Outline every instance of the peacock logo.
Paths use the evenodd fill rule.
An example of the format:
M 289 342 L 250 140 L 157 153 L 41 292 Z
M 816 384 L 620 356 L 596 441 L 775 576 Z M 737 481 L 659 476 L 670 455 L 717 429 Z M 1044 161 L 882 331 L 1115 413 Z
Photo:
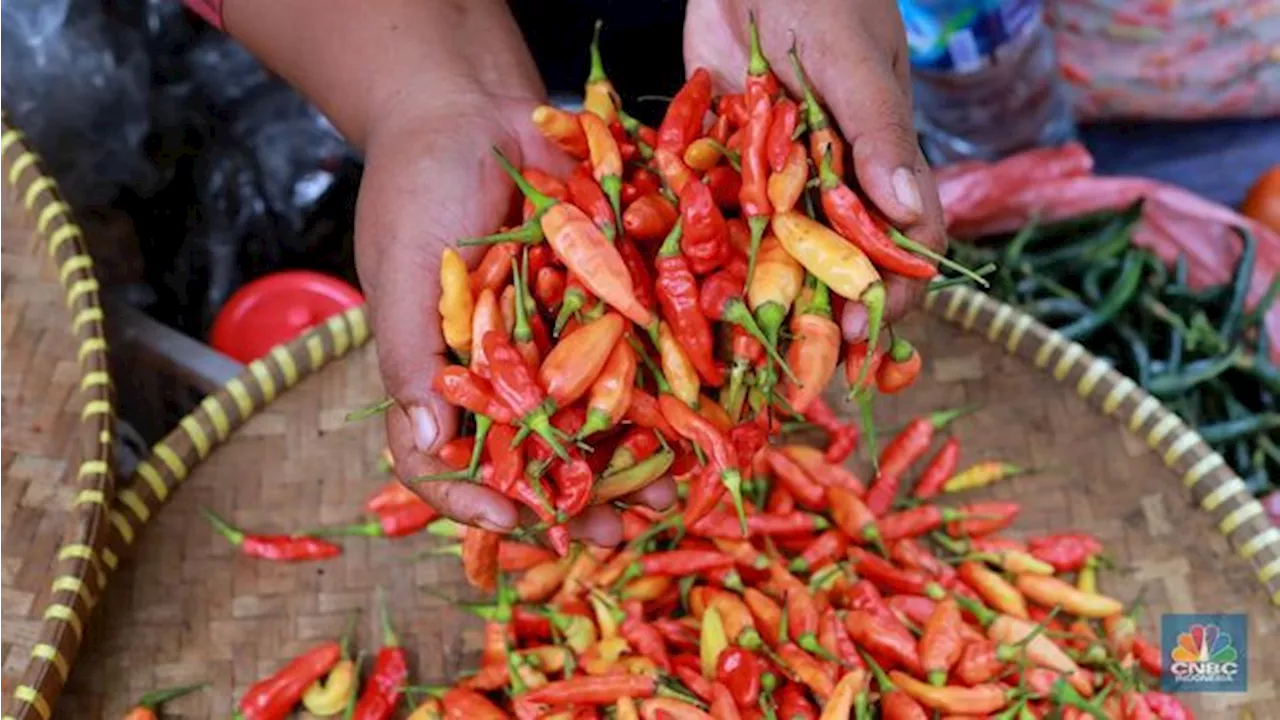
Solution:
M 1177 635 L 1176 645 L 1171 649 L 1169 670 L 1180 682 L 1218 682 L 1231 681 L 1239 671 L 1239 656 L 1231 635 L 1216 624 L 1208 623 L 1203 624 L 1198 623 L 1191 625 Z

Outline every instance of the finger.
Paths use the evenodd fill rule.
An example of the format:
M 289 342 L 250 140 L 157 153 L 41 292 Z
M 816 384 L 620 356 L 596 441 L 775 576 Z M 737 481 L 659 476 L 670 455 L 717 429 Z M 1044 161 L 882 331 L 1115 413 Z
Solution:
M 628 503 L 639 504 L 646 506 L 656 511 L 662 511 L 674 505 L 677 499 L 677 494 L 674 479 L 669 476 L 664 476 L 649 485 L 625 497 L 624 501 Z
M 841 62 L 820 63 L 807 69 L 815 89 L 825 98 L 830 112 L 852 149 L 853 167 L 860 187 L 878 208 L 898 226 L 919 222 L 924 211 L 920 172 L 916 162 L 918 147 L 911 116 L 909 96 L 893 66 L 893 58 L 876 42 L 857 30 L 837 54 L 828 50 L 827 57 L 841 57 Z
M 589 507 L 580 514 L 568 521 L 567 526 L 572 537 L 603 547 L 614 547 L 622 541 L 622 524 L 617 512 L 611 505 L 597 505 Z
M 507 532 L 516 525 L 517 512 L 513 503 L 499 493 L 481 484 L 468 482 L 438 481 L 413 482 L 415 478 L 442 472 L 444 468 L 436 458 L 415 448 L 409 415 L 401 406 L 393 406 L 387 413 L 386 428 L 389 445 L 396 460 L 395 471 L 398 477 L 441 514 L 461 523 L 497 532 Z

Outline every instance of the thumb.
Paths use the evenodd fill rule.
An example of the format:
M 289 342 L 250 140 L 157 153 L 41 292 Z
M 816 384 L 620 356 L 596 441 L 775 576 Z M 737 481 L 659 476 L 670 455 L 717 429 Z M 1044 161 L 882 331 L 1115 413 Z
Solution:
M 370 143 L 356 211 L 356 262 L 370 305 L 382 379 L 396 404 L 387 415 L 387 438 L 401 480 L 439 471 L 434 455 L 456 432 L 458 413 L 432 391 L 432 382 L 446 361 L 438 311 L 440 251 L 459 237 L 490 232 L 502 219 L 508 206 L 511 186 L 492 163 L 484 162 L 497 134 L 424 126 L 420 131 Z M 414 487 L 439 512 L 458 521 L 498 531 L 514 527 L 516 507 L 498 492 L 479 484 L 431 482 Z

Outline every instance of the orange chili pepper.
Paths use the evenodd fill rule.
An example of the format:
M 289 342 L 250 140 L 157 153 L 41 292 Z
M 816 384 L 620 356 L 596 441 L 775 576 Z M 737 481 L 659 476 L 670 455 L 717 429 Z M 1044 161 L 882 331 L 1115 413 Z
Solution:
M 951 668 L 958 660 L 964 644 L 964 638 L 961 631 L 964 622 L 961 616 L 958 603 L 953 598 L 944 598 L 936 604 L 933 611 L 924 626 L 918 649 L 923 670 L 927 673 L 929 683 L 936 686 L 944 685 Z
M 640 706 L 640 715 L 643 720 L 715 720 L 713 716 L 692 705 L 685 701 L 673 698 L 661 697 L 653 697 L 644 700 Z
M 965 561 L 958 567 L 959 577 L 989 605 L 998 611 L 1022 619 L 1029 617 L 1025 600 L 1018 589 L 1005 580 L 1001 575 L 974 561 Z
M 1044 607 L 1060 607 L 1066 612 L 1074 615 L 1091 618 L 1104 618 L 1117 615 L 1123 612 L 1124 606 L 1120 601 L 1104 595 L 1082 592 L 1070 583 L 1051 576 L 1028 574 L 1019 574 L 1015 580 L 1015 586 L 1030 600 Z
M 685 186 L 696 181 L 692 173 L 680 156 L 668 150 L 659 148 L 655 151 L 654 160 L 660 174 L 670 190 L 678 195 Z
M 768 644 L 774 646 L 785 639 L 780 635 L 783 613 L 782 608 L 765 594 L 753 587 L 747 587 L 742 594 L 742 599 L 749 610 L 754 621 L 753 625 Z
M 798 142 L 792 142 L 782 164 L 770 175 L 767 182 L 767 195 L 776 213 L 794 210 L 802 196 L 809 178 L 809 167 L 807 154 L 803 146 Z
M 478 294 L 482 289 L 489 289 L 496 294 L 507 284 L 511 270 L 511 261 L 515 258 L 520 244 L 512 242 L 501 242 L 490 246 L 475 269 L 471 271 L 470 280 L 471 289 L 474 294 Z M 477 339 L 473 336 L 473 342 Z
M 882 543 L 882 536 L 875 517 L 859 497 L 847 489 L 835 487 L 827 487 L 826 493 L 833 522 L 855 542 L 866 542 L 877 545 Z
M 515 326 L 516 320 L 516 296 L 517 294 L 515 285 L 508 285 L 503 289 L 498 302 L 503 326 L 508 336 L 511 336 Z
M 791 493 L 798 503 L 812 509 L 823 509 L 827 502 L 826 491 L 804 469 L 785 454 L 770 447 L 766 451 L 769 465 L 776 477 Z
M 163 704 L 205 688 L 208 683 L 200 683 L 183 686 L 151 691 L 146 693 L 136 702 L 131 710 L 124 716 L 124 720 L 156 720 L 157 716 L 156 711 Z
M 690 169 L 702 172 L 706 172 L 718 164 L 723 156 L 719 144 L 713 138 L 704 137 L 693 141 L 685 150 L 683 154 L 683 161 Z
M 580 209 L 547 196 L 531 186 L 495 147 L 494 153 L 501 165 L 524 195 L 533 202 L 538 211 L 540 229 L 560 261 L 594 294 L 616 309 L 628 319 L 643 327 L 648 327 L 653 321 L 652 314 L 637 300 L 630 274 L 617 249 Z
M 615 343 L 604 365 L 591 386 L 587 406 L 587 419 L 579 433 L 579 437 L 586 437 L 613 427 L 622 419 L 630 405 L 637 369 L 637 359 L 634 351 L 627 342 L 620 340 Z
M 699 403 L 701 382 L 697 371 L 684 349 L 677 340 L 669 324 L 665 321 L 660 321 L 658 333 L 658 348 L 663 376 L 669 384 L 672 395 L 691 407 L 698 407 Z
M 997 711 L 1006 707 L 1010 693 L 998 684 L 985 684 L 972 687 L 962 687 L 958 686 L 940 687 L 924 683 L 903 672 L 893 670 L 889 672 L 892 682 L 925 706 L 942 712 L 960 714 L 981 715 Z
M 839 177 L 844 177 L 844 165 L 845 145 L 843 140 L 835 129 L 809 86 L 806 75 L 801 65 L 796 49 L 793 47 L 789 52 L 789 57 L 803 96 L 803 107 L 806 113 L 806 123 L 810 138 L 810 150 L 813 161 L 817 163 L 826 157 L 830 158 L 832 172 Z
M 625 328 L 623 319 L 615 313 L 607 313 L 600 318 L 586 325 L 557 344 L 544 360 L 538 372 L 538 378 L 548 395 L 558 407 L 567 407 L 584 395 L 601 374 L 619 341 Z
M 496 586 L 499 548 L 502 538 L 500 534 L 475 527 L 469 527 L 462 540 L 462 565 L 467 580 L 474 587 L 484 590 L 493 590 Z
M 533 124 L 543 136 L 567 153 L 577 159 L 585 159 L 588 155 L 587 141 L 577 116 L 574 114 L 549 105 L 539 105 L 534 110 L 531 117 Z
M 791 327 L 793 339 L 788 351 L 788 362 L 797 375 L 798 383 L 788 382 L 784 387 L 785 397 L 793 410 L 803 414 L 825 389 L 836 371 L 840 359 L 841 329 L 831 318 L 825 285 L 819 282 L 812 301 L 804 312 L 792 316 Z
M 850 470 L 842 465 L 827 460 L 821 450 L 809 446 L 793 444 L 781 447 L 781 452 L 803 468 L 814 480 L 826 487 L 834 487 L 843 489 L 860 497 L 864 496 L 866 492 L 863 482 Z
M 748 305 L 764 334 L 773 346 L 777 346 L 779 333 L 789 311 L 799 295 L 804 282 L 804 270 L 773 235 L 766 235 L 760 245 L 755 272 L 746 285 Z M 820 387 L 814 392 L 822 392 Z
M 652 601 L 662 596 L 673 584 L 673 579 L 666 576 L 651 576 L 636 579 L 624 586 L 619 595 L 621 599 L 628 600 Z
M 641 241 L 651 241 L 664 238 L 671 230 L 679 218 L 678 210 L 673 203 L 656 191 L 639 197 L 627 207 L 622 216 L 624 230 L 628 236 Z
M 470 368 L 476 375 L 486 379 L 491 379 L 489 359 L 481 340 L 488 333 L 494 331 L 505 334 L 505 327 L 498 297 L 492 289 L 483 288 L 476 299 L 472 317 L 471 335 L 473 339 Z
M 868 686 L 868 675 L 864 669 L 858 668 L 846 672 L 835 686 L 831 695 L 824 706 L 820 720 L 847 720 L 853 711 L 856 701 L 861 697 L 865 703 L 865 692 Z M 860 715 L 865 714 L 865 707 Z
M 922 362 L 921 355 L 905 338 L 896 337 L 891 344 L 876 373 L 877 390 L 885 394 L 894 394 L 912 385 L 920 374 Z
M 544 309 L 554 312 L 560 305 L 564 297 L 565 289 L 565 277 L 563 272 L 553 267 L 545 267 L 539 270 L 535 278 L 534 293 L 538 302 Z
M 775 651 L 782 662 L 803 684 L 809 688 L 818 699 L 824 703 L 829 699 L 834 691 L 835 682 L 820 662 L 800 647 L 792 643 L 787 642 L 780 645 Z
M 526 571 L 513 585 L 517 596 L 522 602 L 531 603 L 541 602 L 546 600 L 556 593 L 567 576 L 574 559 L 570 557 L 565 557 L 542 563 Z

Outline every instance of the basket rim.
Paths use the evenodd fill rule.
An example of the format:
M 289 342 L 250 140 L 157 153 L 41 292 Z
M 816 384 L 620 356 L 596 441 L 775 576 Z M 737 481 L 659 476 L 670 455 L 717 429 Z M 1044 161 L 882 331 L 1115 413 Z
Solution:
M 1143 438 L 1204 510 L 1214 517 L 1219 531 L 1242 558 L 1252 564 L 1273 605 L 1280 605 L 1280 531 L 1270 525 L 1259 502 L 1248 493 L 1241 479 L 1196 432 L 1133 381 L 1078 344 L 1012 306 L 968 287 L 951 287 L 926 296 L 923 307 L 934 316 L 1005 347 L 1006 352 L 1023 358 L 1061 383 L 1073 384 L 1078 395 Z M 146 523 L 191 472 L 244 423 L 298 383 L 368 342 L 371 336 L 365 304 L 335 315 L 292 341 L 278 345 L 208 397 L 157 444 L 115 496 L 111 509 L 111 524 L 100 555 L 108 573 L 116 569 Z
M 0 159 L 8 185 L 16 192 L 24 212 L 44 241 L 43 259 L 57 271 L 67 310 L 66 327 L 78 350 L 78 397 L 82 403 L 75 468 L 78 491 L 72 504 L 70 520 L 50 574 L 50 595 L 43 609 L 40 630 L 29 661 L 11 695 L 5 717 L 28 718 L 34 714 L 49 720 L 53 703 L 66 680 L 83 632 L 83 623 L 106 586 L 108 577 L 96 551 L 105 544 L 114 496 L 114 402 L 99 282 L 81 230 L 54 179 L 47 175 L 37 154 L 26 145 L 24 132 L 10 125 L 7 114 L 0 110 Z

